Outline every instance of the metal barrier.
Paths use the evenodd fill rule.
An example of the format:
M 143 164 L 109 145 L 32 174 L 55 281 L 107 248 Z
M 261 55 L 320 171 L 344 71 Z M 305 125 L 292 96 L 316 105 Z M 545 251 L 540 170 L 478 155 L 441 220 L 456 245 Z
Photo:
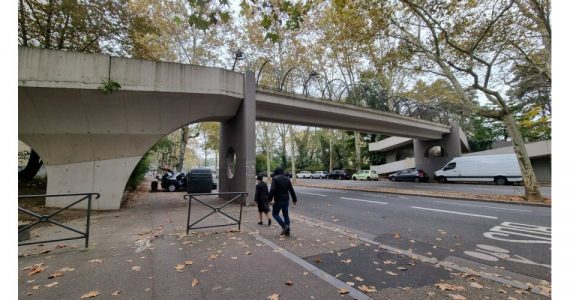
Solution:
M 100 197 L 100 193 L 82 193 L 78 194 L 61 194 L 39 195 L 24 195 L 17 197 L 20 199 L 24 198 L 57 197 L 85 196 L 80 199 L 48 215 L 43 215 L 18 206 L 18 210 L 22 212 L 37 218 L 38 220 L 19 229 L 18 233 L 22 232 L 29 229 L 37 224 L 47 222 L 61 227 L 79 234 L 80 236 L 76 237 L 30 242 L 24 242 L 17 244 L 19 246 L 52 242 L 80 239 L 85 239 L 85 248 L 88 248 L 90 224 L 91 208 L 91 200 L 94 195 L 96 200 Z M 85 200 L 87 199 L 87 206 L 86 215 L 87 219 L 85 232 L 76 229 L 60 223 L 52 219 L 51 218 L 61 212 Z
M 188 213 L 187 219 L 186 234 L 188 234 L 190 229 L 196 229 L 218 227 L 229 226 L 234 225 L 238 225 L 238 230 L 241 230 L 241 223 L 243 204 L 245 201 L 244 197 L 247 197 L 248 194 L 244 192 L 225 192 L 221 193 L 200 193 L 183 195 L 185 199 L 189 200 Z M 192 204 L 192 200 L 195 200 L 200 203 L 212 209 L 212 212 L 203 217 L 191 224 L 190 223 L 190 217 Z M 198 223 L 215 213 L 219 213 L 229 218 L 236 222 L 234 223 L 215 225 L 204 226 L 198 227 L 193 227 Z M 206 203 L 196 197 L 200 196 L 235 196 L 221 206 L 215 207 Z M 236 219 L 221 210 L 231 203 L 238 199 L 243 199 L 240 204 L 239 219 Z

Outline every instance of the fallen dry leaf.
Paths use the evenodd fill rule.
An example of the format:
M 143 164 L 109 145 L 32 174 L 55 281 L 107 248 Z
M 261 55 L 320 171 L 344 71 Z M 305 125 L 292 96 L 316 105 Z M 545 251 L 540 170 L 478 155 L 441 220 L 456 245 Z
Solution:
M 45 250 L 39 253 L 42 254 L 46 254 L 52 251 L 50 250 Z
M 51 279 L 62 276 L 65 274 L 62 272 L 58 272 L 60 271 L 56 272 L 48 276 L 48 279 Z
M 192 282 L 192 287 L 194 287 L 198 285 L 199 282 L 195 277 Z
M 430 296 L 435 296 L 435 292 L 427 292 L 427 295 Z
M 178 271 L 176 272 L 183 272 L 184 268 L 185 270 L 185 265 L 183 264 L 179 264 L 174 268 Z
M 293 284 L 293 282 L 291 281 L 287 281 L 284 283 L 288 286 L 292 286 Z
M 506 294 L 507 292 L 505 290 L 501 289 L 500 288 L 499 293 L 501 293 Z
M 117 296 L 122 292 L 119 290 L 114 292 L 110 295 L 115 296 Z
M 349 290 L 345 288 L 341 288 L 337 291 L 340 292 L 338 293 L 342 295 L 350 293 L 349 292 Z
M 478 289 L 482 289 L 483 287 L 482 285 L 476 282 L 472 282 L 471 281 L 470 286 Z
M 142 266 L 133 266 L 132 269 L 134 271 L 140 271 L 141 267 Z
M 386 273 L 393 276 L 396 276 L 399 275 L 390 271 L 386 271 Z
M 218 255 L 209 255 L 211 256 L 207 259 L 210 260 L 214 260 L 218 258 Z
M 402 271 L 406 271 L 408 269 L 404 267 L 398 267 L 397 269 Z
M 272 300 L 278 300 L 279 298 L 279 294 L 275 294 L 275 293 L 267 297 L 267 299 Z
M 91 291 L 85 294 L 80 297 L 82 299 L 89 298 L 93 298 L 99 295 L 100 293 L 97 291 Z
M 250 255 L 253 253 L 249 251 L 246 251 L 245 253 L 246 255 Z
M 63 244 L 59 244 L 57 245 L 56 246 L 57 250 L 58 249 L 67 247 L 67 245 Z
M 91 263 L 102 263 L 103 261 L 103 259 L 93 259 L 88 261 Z
M 367 293 L 370 293 L 378 291 L 374 288 L 376 287 L 371 286 L 369 287 L 365 285 L 361 285 L 363 286 L 358 286 L 358 290 L 359 289 Z
M 361 282 L 365 280 L 358 276 L 354 278 L 356 279 L 354 280 L 361 281 Z
M 400 233 L 395 233 L 394 236 L 394 238 L 399 239 L 400 239 Z
M 348 264 L 351 263 L 351 259 L 348 259 L 344 260 L 340 260 L 340 262 Z
M 32 287 L 32 289 L 37 290 L 38 290 L 40 286 L 38 285 L 36 285 Z
M 183 263 L 186 265 L 192 265 L 193 263 L 193 261 L 191 260 L 187 260 Z
M 506 299 L 509 300 L 518 300 L 518 299 L 511 296 L 510 296 Z
M 38 264 L 32 268 L 28 274 L 28 276 L 31 276 L 44 271 L 47 268 L 43 267 L 43 264 Z
M 385 264 L 396 264 L 396 261 L 392 260 L 386 260 L 382 262 Z
M 346 282 L 346 284 L 352 287 L 352 285 L 353 287 L 355 283 L 353 282 Z
M 451 297 L 451 299 L 456 300 L 464 300 L 468 299 L 464 297 L 464 296 L 456 294 L 449 294 L 447 295 Z
M 318 257 L 315 257 L 314 261 L 318 263 L 319 263 L 323 260 L 321 258 L 317 256 Z
M 75 269 L 71 267 L 65 267 L 60 269 L 59 268 L 58 272 L 62 272 L 75 271 Z
M 58 282 L 55 282 L 45 285 L 46 287 L 50 288 L 58 284 Z
M 438 283 L 433 286 L 435 286 L 439 288 L 444 291 L 446 290 L 455 291 L 463 291 L 465 288 L 461 286 L 448 284 L 446 283 Z

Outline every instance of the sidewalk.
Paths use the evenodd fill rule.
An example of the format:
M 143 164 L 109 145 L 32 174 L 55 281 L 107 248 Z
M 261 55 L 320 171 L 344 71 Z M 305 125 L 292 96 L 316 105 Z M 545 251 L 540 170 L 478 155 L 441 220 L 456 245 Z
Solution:
M 188 205 L 182 193 L 145 193 L 127 208 L 93 217 L 92 222 L 90 247 L 84 251 L 82 240 L 19 247 L 18 274 L 19 297 L 29 299 L 79 299 L 90 292 L 98 299 L 269 299 L 370 299 L 450 299 L 449 294 L 465 296 L 469 299 L 504 298 L 511 296 L 517 299 L 544 299 L 544 297 L 449 268 L 397 253 L 394 249 L 384 249 L 366 241 L 367 235 L 304 217 L 292 211 L 292 237 L 279 237 L 280 227 L 257 224 L 258 213 L 256 207 L 244 207 L 241 233 L 235 230 L 237 226 L 212 228 L 195 231 L 186 236 L 185 229 Z M 210 212 L 209 208 L 193 202 L 191 223 Z M 200 222 L 201 226 L 228 223 L 228 218 L 215 214 Z M 39 230 L 39 239 L 65 234 L 56 228 L 48 227 Z M 222 211 L 237 217 L 240 206 L 231 205 Z M 37 270 L 46 269 L 30 276 L 30 272 L 35 264 L 44 264 Z M 443 290 L 434 284 L 447 283 L 455 291 Z M 336 271 L 340 267 L 350 266 L 355 272 Z M 471 286 L 475 281 L 486 288 L 479 289 Z M 221 200 L 212 199 L 208 202 L 222 204 Z M 80 221 L 71 222 L 79 227 Z

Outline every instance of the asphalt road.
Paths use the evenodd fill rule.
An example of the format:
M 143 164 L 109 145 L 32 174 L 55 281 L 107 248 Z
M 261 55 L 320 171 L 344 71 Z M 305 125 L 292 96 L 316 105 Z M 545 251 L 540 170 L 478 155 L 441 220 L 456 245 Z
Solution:
M 504 270 L 544 280 L 551 281 L 551 208 L 541 207 L 478 202 L 424 197 L 404 196 L 376 193 L 302 187 L 295 187 L 299 201 L 293 212 L 355 229 L 373 235 L 378 242 L 403 249 L 410 249 L 415 253 L 438 258 L 477 264 L 479 266 Z
M 344 180 L 340 181 L 336 180 L 314 179 L 297 179 L 298 181 L 310 183 L 327 182 L 338 182 L 339 184 L 355 186 L 368 186 L 390 188 L 418 189 L 445 192 L 463 192 L 485 194 L 510 195 L 524 195 L 524 185 L 510 185 L 500 186 L 492 184 L 473 184 L 451 183 L 439 184 L 441 183 L 426 183 L 404 182 L 392 182 L 387 180 L 371 181 L 356 181 Z M 541 187 L 540 190 L 543 196 L 551 197 L 551 187 Z

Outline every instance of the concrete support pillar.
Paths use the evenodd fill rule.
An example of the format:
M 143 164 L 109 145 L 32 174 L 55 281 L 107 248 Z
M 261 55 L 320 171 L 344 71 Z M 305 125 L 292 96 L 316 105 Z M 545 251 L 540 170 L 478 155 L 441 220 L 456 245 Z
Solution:
M 441 140 L 430 140 L 426 141 L 417 139 L 413 140 L 415 163 L 417 169 L 422 169 L 430 176 L 430 180 L 434 180 L 434 172 L 441 168 L 452 159 L 461 155 L 460 127 L 458 125 L 454 120 L 451 125 L 452 127 L 450 134 L 444 134 Z M 433 146 L 441 146 L 443 152 L 441 157 L 432 157 L 428 152 Z
M 115 210 L 120 208 L 121 200 L 126 183 L 136 165 L 142 156 L 94 161 L 54 165 L 46 165 L 48 179 L 47 194 L 67 194 L 93 192 L 102 195 L 99 199 L 92 201 L 92 209 L 99 210 Z M 46 206 L 51 207 L 64 207 L 79 199 L 81 197 L 50 197 L 46 199 Z M 87 201 L 84 201 L 71 208 L 87 208 Z
M 256 91 L 254 72 L 247 71 L 244 76 L 244 99 L 235 117 L 228 121 L 221 124 L 220 141 L 219 182 L 219 192 L 248 192 L 245 205 L 252 205 L 254 201 L 255 185 L 255 150 L 256 138 L 255 131 L 256 109 L 255 95 Z

